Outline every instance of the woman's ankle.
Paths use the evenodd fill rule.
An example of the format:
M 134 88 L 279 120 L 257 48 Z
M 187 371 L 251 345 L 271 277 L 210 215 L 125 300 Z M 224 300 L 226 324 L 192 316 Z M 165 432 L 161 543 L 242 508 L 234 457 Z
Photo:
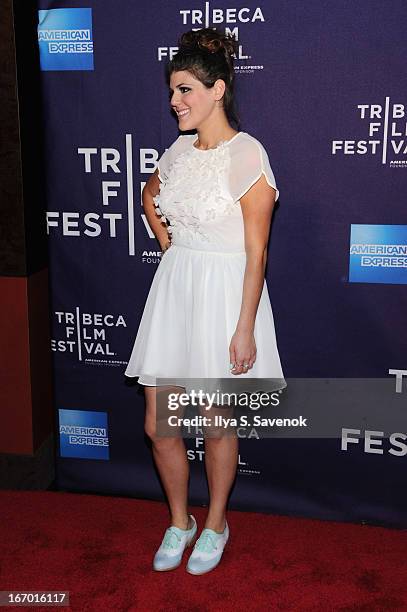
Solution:
M 179 528 L 183 530 L 191 529 L 193 525 L 193 521 L 190 515 L 186 514 L 185 516 L 179 515 L 171 517 L 171 525 Z
M 217 517 L 212 519 L 212 518 L 207 517 L 205 524 L 205 528 L 208 528 L 213 530 L 217 532 L 218 533 L 222 533 L 224 530 L 226 526 L 226 517 L 224 514 L 223 517 Z

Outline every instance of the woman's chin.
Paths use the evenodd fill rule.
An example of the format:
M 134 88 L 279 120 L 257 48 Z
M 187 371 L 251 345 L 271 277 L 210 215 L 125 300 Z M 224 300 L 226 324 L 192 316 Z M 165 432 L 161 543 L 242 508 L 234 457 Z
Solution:
M 179 130 L 182 131 L 190 131 L 196 129 L 195 125 L 192 122 L 188 121 L 179 121 L 178 124 Z

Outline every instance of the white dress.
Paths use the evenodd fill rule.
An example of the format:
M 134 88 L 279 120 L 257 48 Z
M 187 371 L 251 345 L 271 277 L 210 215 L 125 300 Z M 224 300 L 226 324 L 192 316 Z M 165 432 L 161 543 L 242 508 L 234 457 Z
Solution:
M 140 384 L 152 386 L 160 385 L 171 379 L 188 389 L 185 379 L 229 379 L 238 380 L 257 379 L 255 389 L 270 391 L 286 387 L 277 347 L 273 316 L 266 281 L 263 287 L 255 322 L 254 334 L 257 350 L 257 358 L 252 368 L 246 373 L 235 375 L 230 372 L 229 345 L 237 324 L 240 312 L 246 259 L 243 216 L 239 200 L 263 174 L 270 185 L 276 189 L 276 200 L 279 194 L 266 151 L 259 141 L 245 132 L 238 132 L 232 139 L 221 143 L 214 149 L 200 150 L 193 146 L 197 139 L 197 135 L 181 135 L 164 153 L 158 162 L 160 191 L 154 199 L 157 213 L 168 226 L 172 244 L 164 253 L 153 278 L 125 375 L 138 378 Z

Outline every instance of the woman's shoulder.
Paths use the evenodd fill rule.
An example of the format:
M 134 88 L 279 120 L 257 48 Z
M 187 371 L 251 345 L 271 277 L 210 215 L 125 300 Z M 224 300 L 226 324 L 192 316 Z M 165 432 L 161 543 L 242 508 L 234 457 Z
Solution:
M 185 135 L 181 134 L 175 139 L 169 147 L 165 149 L 159 160 L 158 164 L 160 169 L 160 176 L 162 175 L 161 171 L 168 170 L 175 160 L 191 146 L 191 141 L 196 137 L 189 135 Z
M 264 164 L 265 161 L 268 161 L 268 155 L 265 148 L 259 139 L 246 132 L 239 132 L 232 140 L 230 144 L 232 159 L 234 159 L 234 165 L 249 166 L 257 167 Z
M 196 135 L 184 134 L 180 134 L 173 142 L 167 150 L 177 154 L 187 149 L 196 138 Z
M 265 152 L 265 148 L 259 139 L 250 134 L 246 132 L 239 132 L 232 140 L 233 148 L 237 151 L 243 151 L 255 153 L 257 151 Z
M 180 134 L 172 143 L 169 147 L 165 149 L 158 161 L 158 176 L 162 182 L 167 176 L 170 168 L 177 158 L 191 146 L 191 138 L 192 140 L 196 137 L 190 135 L 186 135 Z

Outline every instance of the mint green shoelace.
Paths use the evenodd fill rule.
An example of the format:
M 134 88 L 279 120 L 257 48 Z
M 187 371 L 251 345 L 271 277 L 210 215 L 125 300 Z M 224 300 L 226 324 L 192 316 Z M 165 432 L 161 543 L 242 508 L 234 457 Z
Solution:
M 177 533 L 170 528 L 169 527 L 166 531 L 163 541 L 163 547 L 165 548 L 174 549 L 178 548 L 179 543 L 181 540 Z M 177 537 L 175 543 L 174 540 L 173 536 Z
M 206 552 L 210 553 L 217 549 L 215 538 L 213 536 L 209 531 L 204 530 L 202 534 L 196 543 L 195 546 L 196 549 L 202 552 Z

